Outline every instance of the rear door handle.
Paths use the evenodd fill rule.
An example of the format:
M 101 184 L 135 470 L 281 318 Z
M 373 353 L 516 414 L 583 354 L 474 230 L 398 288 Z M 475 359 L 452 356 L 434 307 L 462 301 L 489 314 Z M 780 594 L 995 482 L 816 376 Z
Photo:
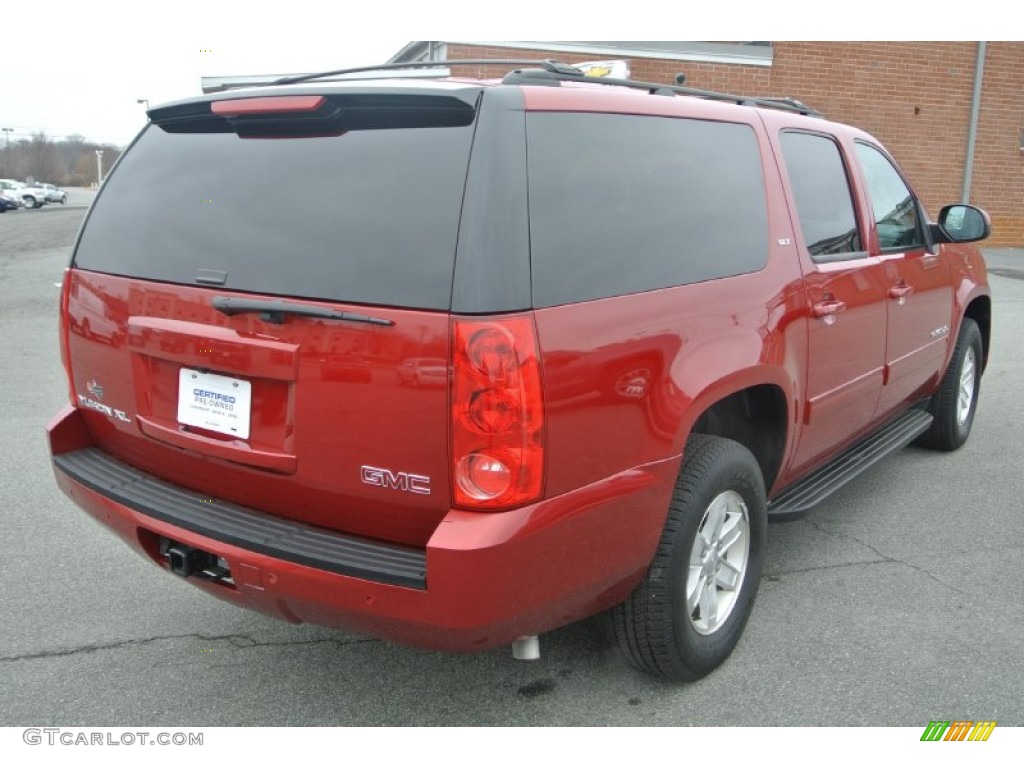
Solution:
M 901 299 L 913 293 L 913 287 L 903 283 L 890 287 L 889 294 L 890 298 Z
M 813 304 L 812 309 L 815 317 L 823 317 L 836 314 L 846 309 L 846 303 L 839 300 L 825 300 Z

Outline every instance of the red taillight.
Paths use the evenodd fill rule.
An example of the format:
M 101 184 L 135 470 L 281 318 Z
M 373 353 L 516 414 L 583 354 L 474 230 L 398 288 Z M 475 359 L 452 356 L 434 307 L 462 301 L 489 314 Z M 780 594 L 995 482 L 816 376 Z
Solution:
M 488 320 L 453 319 L 452 429 L 454 502 L 457 506 L 474 509 L 500 509 L 523 505 L 539 498 L 543 487 L 544 443 L 543 437 L 544 417 L 536 336 L 531 315 Z
M 70 268 L 65 268 L 63 275 L 60 298 L 59 337 L 59 341 L 61 360 L 67 376 L 69 399 L 72 405 L 77 405 L 74 387 L 70 356 L 69 339 L 69 307 L 71 291 L 72 272 Z

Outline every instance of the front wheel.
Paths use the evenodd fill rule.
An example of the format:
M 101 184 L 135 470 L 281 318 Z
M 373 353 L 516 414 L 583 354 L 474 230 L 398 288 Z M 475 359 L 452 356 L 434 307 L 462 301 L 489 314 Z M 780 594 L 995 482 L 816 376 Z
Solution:
M 970 318 L 965 317 L 962 322 L 949 366 L 929 409 L 934 418 L 931 427 L 916 441 L 922 446 L 939 450 L 950 451 L 960 448 L 968 438 L 972 427 L 978 400 L 983 362 L 983 345 L 981 333 L 976 322 Z
M 760 467 L 748 449 L 733 440 L 695 434 L 686 442 L 683 467 L 677 482 L 658 549 L 643 581 L 625 602 L 610 612 L 618 644 L 628 660 L 641 670 L 668 680 L 693 681 L 709 673 L 726 659 L 737 644 L 753 606 L 761 576 L 767 529 L 765 489 Z
M 33 196 L 26 196 L 24 199 L 25 207 L 33 209 L 40 206 L 37 201 Z

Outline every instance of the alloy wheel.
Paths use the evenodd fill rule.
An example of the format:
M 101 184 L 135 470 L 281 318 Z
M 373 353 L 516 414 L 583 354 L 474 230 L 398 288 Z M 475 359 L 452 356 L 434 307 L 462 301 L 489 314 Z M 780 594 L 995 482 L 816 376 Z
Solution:
M 716 495 L 705 511 L 692 547 L 686 581 L 687 612 L 694 629 L 701 635 L 712 634 L 724 624 L 736 604 L 746 571 L 750 545 L 750 526 L 747 506 L 741 495 L 731 489 Z

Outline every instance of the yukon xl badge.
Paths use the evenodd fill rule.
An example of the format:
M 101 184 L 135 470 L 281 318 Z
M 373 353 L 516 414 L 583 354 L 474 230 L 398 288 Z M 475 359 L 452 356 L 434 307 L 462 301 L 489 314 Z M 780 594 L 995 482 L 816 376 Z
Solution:
M 131 420 L 123 410 L 116 409 L 85 396 L 79 393 L 76 393 L 79 406 L 97 411 L 104 414 L 109 418 L 113 418 L 123 422 L 131 422 Z
M 426 495 L 430 495 L 430 477 L 403 472 L 394 472 L 388 469 L 363 465 L 360 469 L 361 480 L 364 484 L 412 493 Z

